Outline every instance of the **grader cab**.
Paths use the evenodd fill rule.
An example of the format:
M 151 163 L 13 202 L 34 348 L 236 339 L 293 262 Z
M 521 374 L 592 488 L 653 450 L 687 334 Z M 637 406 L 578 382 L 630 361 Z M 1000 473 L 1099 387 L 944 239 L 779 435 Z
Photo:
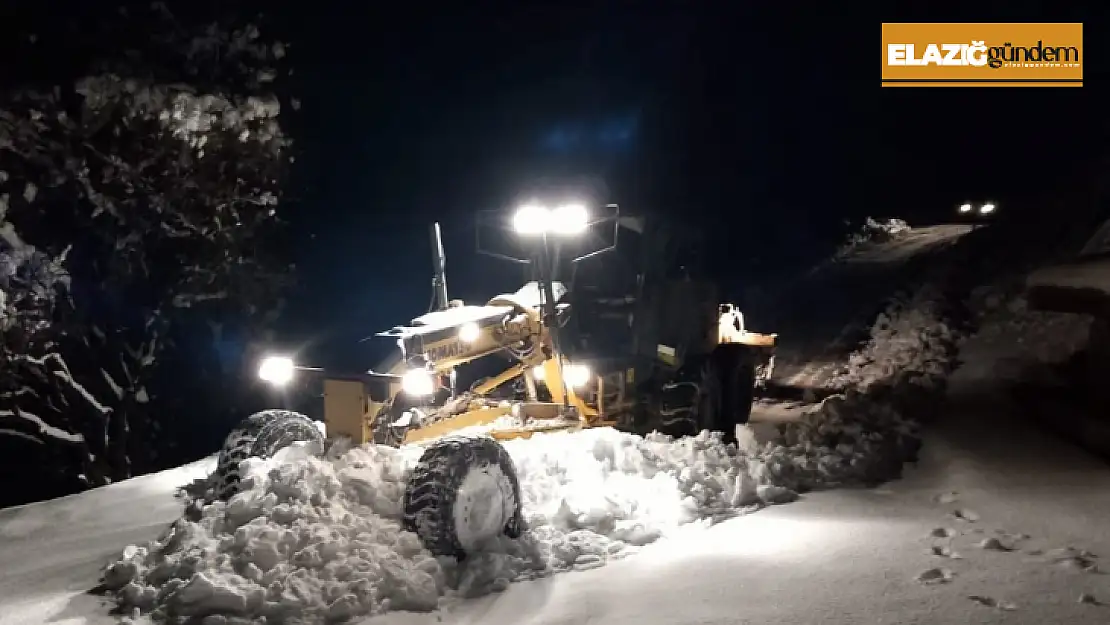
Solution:
M 454 513 L 465 508 L 501 515 L 495 525 L 512 537 L 523 531 L 519 489 L 510 457 L 496 441 L 548 432 L 605 426 L 643 433 L 656 430 L 675 435 L 693 434 L 704 429 L 722 432 L 726 440 L 734 438 L 736 426 L 747 422 L 756 388 L 771 372 L 776 335 L 749 332 L 737 307 L 719 301 L 713 284 L 658 269 L 670 256 L 648 239 L 631 277 L 602 268 L 598 271 L 614 280 L 590 280 L 584 257 L 576 258 L 571 286 L 555 279 L 548 248 L 532 259 L 533 279 L 513 293 L 499 295 L 482 304 L 468 305 L 447 299 L 444 254 L 437 224 L 433 228 L 435 306 L 431 311 L 376 336 L 395 341 L 397 351 L 384 370 L 341 375 L 301 366 L 290 358 L 272 357 L 261 363 L 260 377 L 279 385 L 300 374 L 322 378 L 327 441 L 345 439 L 355 444 L 422 445 L 424 454 L 412 474 L 405 500 L 405 523 L 435 554 L 460 556 L 480 546 L 479 527 L 491 527 L 489 520 Z M 250 456 L 269 456 L 296 440 L 326 441 L 308 417 L 287 411 L 266 411 L 252 416 L 227 439 L 217 470 L 224 498 L 236 493 L 239 482 L 238 463 Z M 501 372 L 486 378 L 467 380 L 467 366 L 491 357 L 505 362 Z M 622 220 L 615 209 L 613 249 L 620 229 L 631 224 L 643 236 L 643 222 Z

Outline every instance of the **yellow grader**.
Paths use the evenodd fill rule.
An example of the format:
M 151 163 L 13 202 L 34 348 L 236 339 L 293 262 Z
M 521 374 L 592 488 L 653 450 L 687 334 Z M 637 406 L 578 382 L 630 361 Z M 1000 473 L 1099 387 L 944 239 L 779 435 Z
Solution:
M 624 217 L 610 204 L 614 249 L 619 231 L 640 235 L 645 259 L 627 282 L 633 293 L 622 292 L 621 280 L 592 283 L 577 272 L 573 289 L 554 279 L 547 248 L 531 259 L 537 278 L 513 293 L 499 295 L 478 306 L 447 299 L 444 252 L 438 224 L 432 227 L 435 303 L 431 311 L 376 336 L 396 341 L 396 350 L 381 370 L 344 375 L 303 366 L 290 357 L 271 356 L 260 363 L 259 377 L 280 386 L 301 375 L 322 379 L 324 433 L 309 416 L 285 410 L 266 410 L 249 417 L 229 435 L 219 456 L 217 471 L 221 498 L 236 494 L 241 461 L 251 457 L 267 457 L 296 442 L 408 445 L 422 445 L 422 456 L 409 477 L 404 500 L 404 523 L 434 554 L 461 557 L 500 532 L 514 538 L 524 531 L 519 483 L 511 458 L 498 441 L 549 432 L 608 426 L 641 433 L 655 430 L 675 435 L 693 434 L 706 428 L 734 441 L 736 426 L 748 422 L 755 390 L 772 372 L 776 335 L 747 331 L 742 313 L 732 304 L 719 302 L 713 285 L 662 269 L 677 258 L 657 236 L 672 240 L 667 227 L 646 228 L 644 220 Z M 461 372 L 470 364 L 489 357 L 507 358 L 508 364 L 501 373 L 460 386 Z M 572 206 L 570 230 L 587 228 L 582 210 Z M 535 231 L 520 221 L 524 208 L 516 215 L 515 230 L 526 235 Z

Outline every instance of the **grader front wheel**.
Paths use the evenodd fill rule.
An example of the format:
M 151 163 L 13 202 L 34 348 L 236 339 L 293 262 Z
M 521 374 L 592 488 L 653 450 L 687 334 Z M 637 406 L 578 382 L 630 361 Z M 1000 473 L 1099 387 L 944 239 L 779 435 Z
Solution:
M 461 558 L 499 535 L 517 539 L 525 530 L 519 481 L 512 460 L 502 445 L 489 437 L 450 436 L 435 441 L 427 447 L 410 475 L 403 498 L 403 520 L 405 528 L 417 534 L 427 549 L 435 555 Z

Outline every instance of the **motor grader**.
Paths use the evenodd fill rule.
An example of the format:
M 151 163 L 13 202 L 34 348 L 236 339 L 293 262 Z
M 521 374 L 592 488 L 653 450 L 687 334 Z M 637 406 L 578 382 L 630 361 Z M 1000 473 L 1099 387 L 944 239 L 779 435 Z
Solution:
M 473 306 L 447 297 L 444 250 L 438 224 L 432 226 L 434 304 L 429 312 L 377 335 L 397 344 L 391 358 L 376 371 L 343 374 L 302 366 L 289 357 L 270 356 L 260 364 L 259 376 L 279 386 L 300 375 L 321 380 L 324 432 L 305 414 L 271 409 L 251 416 L 229 435 L 220 454 L 217 470 L 220 497 L 232 497 L 238 488 L 240 463 L 250 457 L 267 457 L 296 442 L 408 445 L 422 445 L 422 456 L 409 477 L 403 503 L 405 524 L 436 555 L 462 557 L 499 532 L 515 538 L 524 530 L 519 482 L 511 459 L 498 441 L 553 432 L 605 426 L 641 433 L 655 430 L 675 435 L 693 434 L 704 429 L 722 432 L 726 440 L 734 440 L 736 427 L 749 419 L 755 389 L 772 373 L 776 335 L 748 332 L 738 308 L 719 301 L 713 284 L 662 269 L 677 259 L 666 226 L 646 230 L 643 219 L 624 219 L 612 204 L 613 250 L 620 231 L 638 233 L 643 253 L 629 279 L 591 280 L 587 276 L 622 272 L 590 274 L 587 255 L 573 260 L 579 270 L 570 286 L 556 279 L 548 248 L 529 260 L 535 277 L 518 290 Z M 507 362 L 501 373 L 467 382 L 461 372 L 474 362 L 492 357 Z

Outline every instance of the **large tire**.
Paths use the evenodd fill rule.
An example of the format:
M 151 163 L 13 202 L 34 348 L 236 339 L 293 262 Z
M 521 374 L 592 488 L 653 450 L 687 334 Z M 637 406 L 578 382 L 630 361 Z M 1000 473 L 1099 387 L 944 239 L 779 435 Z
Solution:
M 218 457 L 216 472 L 216 496 L 220 499 L 228 499 L 239 491 L 241 482 L 240 463 L 249 458 L 269 458 L 282 449 L 296 442 L 320 443 L 322 447 L 324 436 L 312 420 L 303 414 L 284 410 L 265 410 L 247 417 L 226 438 Z
M 521 495 L 518 477 L 509 454 L 496 440 L 488 437 L 450 436 L 431 443 L 425 450 L 409 478 L 403 499 L 403 526 L 418 535 L 427 549 L 435 555 L 463 558 L 468 551 L 474 551 L 481 542 L 501 534 L 513 538 L 519 538 L 524 530 Z
M 746 424 L 750 419 L 756 384 L 756 357 L 750 348 L 741 344 L 721 344 L 714 349 L 704 367 L 697 406 L 699 426 L 704 429 L 723 433 L 724 443 L 736 442 L 736 426 Z

